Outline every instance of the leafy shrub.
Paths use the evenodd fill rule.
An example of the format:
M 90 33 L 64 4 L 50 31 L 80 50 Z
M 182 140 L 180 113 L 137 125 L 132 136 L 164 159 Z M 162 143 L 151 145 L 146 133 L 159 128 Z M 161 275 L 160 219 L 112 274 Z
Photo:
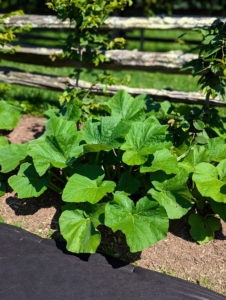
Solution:
M 203 36 L 202 44 L 199 47 L 199 54 L 198 58 L 193 60 L 189 62 L 184 65 L 183 69 L 188 69 L 186 68 L 193 67 L 192 72 L 193 76 L 201 75 L 198 81 L 198 83 L 206 96 L 206 100 L 205 105 L 208 110 L 209 106 L 209 102 L 210 96 L 214 99 L 217 95 L 221 100 L 226 101 L 226 62 L 225 58 L 226 44 L 226 24 L 217 18 L 210 26 L 206 26 L 202 28 L 195 28 L 194 30 L 201 32 Z

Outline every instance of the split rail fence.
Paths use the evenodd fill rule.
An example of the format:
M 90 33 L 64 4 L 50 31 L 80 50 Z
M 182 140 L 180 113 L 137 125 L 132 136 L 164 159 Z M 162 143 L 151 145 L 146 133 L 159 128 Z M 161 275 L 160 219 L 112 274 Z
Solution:
M 171 74 L 190 74 L 192 69 L 180 72 L 181 67 L 187 62 L 197 57 L 195 54 L 185 54 L 181 51 L 170 51 L 161 53 L 151 52 L 120 50 L 113 50 L 104 52 L 109 61 L 101 64 L 97 67 L 87 63 L 83 64 L 70 59 L 61 59 L 56 56 L 62 52 L 62 49 L 50 48 L 21 46 L 14 54 L 1 54 L 0 57 L 6 60 L 37 65 L 57 67 L 68 67 L 97 68 L 107 70 L 137 70 L 149 72 L 159 72 Z M 103 30 L 121 30 L 125 31 L 135 29 L 140 29 L 141 31 L 145 29 L 171 30 L 176 29 L 190 29 L 197 27 L 209 26 L 217 18 L 205 17 L 175 17 L 156 17 L 144 18 L 132 17 L 128 18 L 124 17 L 111 17 L 106 20 Z M 31 73 L 15 68 L 0 66 L 0 82 L 8 83 L 53 90 L 58 91 L 62 91 L 68 86 L 76 86 L 76 81 L 68 77 L 51 76 L 39 73 Z M 205 97 L 201 92 L 186 92 L 170 90 L 159 90 L 151 88 L 142 89 L 123 86 L 109 86 L 107 91 L 109 95 L 115 94 L 118 89 L 123 89 L 134 95 L 138 95 L 144 93 L 150 96 L 156 101 L 168 100 L 174 102 L 178 102 L 198 104 L 202 104 Z M 53 16 L 24 15 L 26 16 L 14 16 L 7 19 L 6 26 L 14 26 L 18 27 L 26 25 L 30 23 L 33 28 L 46 28 L 56 30 L 73 28 L 67 19 L 64 23 Z M 90 89 L 97 94 L 102 95 L 105 87 L 101 84 L 94 85 L 81 79 L 78 83 L 78 88 L 85 89 Z M 211 105 L 226 105 L 217 98 L 211 101 Z M 141 41 L 143 45 L 143 35 Z

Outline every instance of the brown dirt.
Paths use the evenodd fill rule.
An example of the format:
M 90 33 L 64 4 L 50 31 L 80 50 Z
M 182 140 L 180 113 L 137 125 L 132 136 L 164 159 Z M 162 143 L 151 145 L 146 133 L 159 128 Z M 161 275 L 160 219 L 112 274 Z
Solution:
M 199 245 L 193 241 L 189 234 L 189 226 L 183 221 L 173 221 L 170 226 L 170 230 L 166 238 L 155 245 L 139 253 L 131 254 L 125 243 L 124 235 L 119 232 L 114 233 L 110 230 L 100 228 L 103 239 L 100 250 L 112 255 L 134 263 L 142 267 L 147 268 L 175 276 L 201 285 L 214 290 L 222 294 L 226 295 L 226 223 L 222 221 L 222 230 L 216 234 L 215 240 L 203 245 Z M 8 191 L 4 196 L 0 197 L 0 216 L 4 219 L 5 223 L 16 225 L 43 237 L 50 237 L 54 231 L 57 236 L 58 230 L 58 219 L 60 215 L 60 207 L 62 203 L 59 195 L 50 191 L 46 191 L 41 197 L 23 200 L 17 198 L 17 197 L 8 186 Z M 12 143 L 22 143 L 37 137 L 43 132 L 45 118 L 25 117 L 21 119 L 17 128 L 7 136 Z

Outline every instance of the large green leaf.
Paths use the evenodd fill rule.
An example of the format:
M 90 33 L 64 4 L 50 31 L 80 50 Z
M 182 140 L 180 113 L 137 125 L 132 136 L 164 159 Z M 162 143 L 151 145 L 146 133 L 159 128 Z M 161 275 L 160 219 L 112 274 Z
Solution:
M 9 144 L 0 148 L 0 160 L 1 172 L 3 173 L 7 173 L 13 170 L 26 158 L 27 154 L 27 145 L 29 144 Z
M 73 99 L 68 102 L 65 102 L 61 108 L 60 113 L 64 119 L 68 120 L 69 121 L 77 122 L 80 118 L 81 114 L 81 111 L 77 105 L 77 103 L 76 99 Z
M 74 136 L 75 134 L 76 136 L 78 135 L 77 128 L 75 122 L 66 120 L 60 117 L 51 117 L 46 123 L 46 130 L 45 135 L 50 137 L 53 136 L 57 137 L 60 136 L 65 135 L 65 139 L 69 139 L 70 138 L 70 134 Z
M 135 122 L 139 121 L 143 121 L 145 118 L 145 111 L 146 107 L 144 99 L 140 99 L 139 97 L 135 98 L 131 97 L 128 93 L 122 90 L 120 90 L 108 101 L 107 105 L 110 107 L 112 116 L 118 117 L 119 118 L 125 121 Z
M 124 172 L 126 173 L 123 173 L 119 180 L 118 184 L 116 188 L 117 192 L 118 191 L 124 192 L 123 193 L 128 195 L 132 194 L 136 192 L 140 186 L 140 181 L 134 177 L 128 172 Z
M 188 222 L 191 226 L 190 233 L 194 240 L 196 241 L 200 244 L 206 243 L 214 239 L 214 232 L 220 229 L 221 225 L 219 219 L 211 216 L 204 217 L 197 214 L 191 214 L 189 217 Z
M 226 203 L 226 182 L 225 175 L 226 159 L 220 162 L 217 167 L 216 167 L 209 163 L 201 163 L 196 166 L 192 178 L 193 180 L 196 184 L 198 190 L 201 194 L 201 195 L 206 197 L 210 197 L 216 201 Z
M 170 102 L 168 101 L 164 101 L 160 103 L 161 109 L 164 113 L 164 114 L 168 114 L 169 110 L 172 106 Z
M 165 238 L 168 230 L 168 220 L 167 215 L 164 208 L 155 201 L 147 197 L 142 198 L 137 202 L 135 206 L 132 200 L 119 192 L 117 192 L 114 197 L 114 201 L 110 202 L 106 205 L 105 212 L 105 225 L 109 227 L 114 231 L 121 230 L 125 234 L 127 243 L 129 246 L 131 252 L 135 252 L 140 251 L 156 243 L 160 240 Z
M 8 139 L 6 137 L 2 136 L 0 136 L 0 147 L 7 146 L 9 143 Z
M 17 175 L 14 175 L 10 177 L 8 181 L 10 186 L 18 193 L 18 197 L 21 198 L 39 197 L 47 188 L 47 184 L 48 184 L 47 180 L 44 176 L 40 177 L 31 163 L 25 163 L 20 166 L 20 169 Z
M 210 155 L 209 150 L 208 150 L 203 146 L 195 145 L 189 152 L 187 156 L 183 159 L 183 161 L 179 163 L 179 167 L 181 167 L 188 171 L 190 173 L 194 172 L 196 165 L 202 162 L 210 162 Z
M 78 156 L 80 156 L 82 152 L 82 146 L 79 145 L 80 139 L 76 130 L 75 123 L 71 121 L 67 121 L 60 118 L 55 117 L 50 119 L 47 123 L 45 136 L 42 138 L 35 141 L 29 145 L 28 153 L 33 159 L 34 164 L 36 169 L 40 176 L 44 174 L 51 165 L 58 168 L 64 168 L 72 164 Z
M 177 174 L 179 171 L 177 159 L 168 149 L 163 149 L 155 152 L 153 156 L 154 156 L 153 160 L 151 162 L 151 166 L 141 166 L 140 171 L 141 173 L 150 172 L 154 172 L 160 170 L 164 171 L 167 174 Z
M 109 150 L 118 147 L 124 142 L 124 138 L 129 129 L 129 125 L 122 121 L 117 117 L 102 117 L 100 122 L 91 123 L 93 122 L 91 120 L 87 122 L 83 129 L 83 137 L 87 144 L 84 146 L 85 152 L 98 152 L 102 150 Z
M 2 100 L 0 102 L 0 130 L 11 130 L 15 127 L 16 127 L 19 121 L 21 114 L 22 110 L 19 108 L 11 105 Z
M 69 179 L 67 183 L 63 192 L 62 199 L 66 202 L 77 202 L 75 203 L 84 202 L 89 202 L 93 204 L 97 203 L 100 200 L 108 193 L 110 193 L 114 191 L 116 185 L 115 182 L 111 181 L 102 181 L 104 177 L 104 175 L 96 177 L 95 179 L 91 179 L 86 176 L 85 176 L 78 174 L 73 174 Z
M 219 179 L 225 183 L 226 183 L 226 159 L 222 160 L 217 166 L 217 168 L 216 166 L 219 175 Z
M 72 252 L 77 253 L 95 253 L 97 248 L 100 243 L 101 237 L 99 232 L 96 227 L 101 224 L 100 219 L 104 212 L 105 204 L 97 204 L 93 205 L 86 203 L 82 209 L 71 210 L 67 210 L 63 211 L 60 217 L 59 222 L 61 233 L 67 242 L 67 249 Z
M 155 151 L 160 150 L 164 148 L 168 148 L 172 145 L 171 141 L 167 141 L 166 131 L 169 125 L 159 125 L 151 120 L 147 119 L 145 122 L 141 123 L 142 122 L 133 123 L 130 130 L 126 136 L 126 142 L 120 148 L 125 151 L 122 158 L 125 163 L 129 165 L 140 165 L 146 162 L 149 154 L 153 154 Z
M 225 141 L 223 138 L 217 137 L 216 138 L 208 139 L 207 149 L 209 150 L 210 154 L 210 160 L 219 162 L 224 159 L 226 159 L 226 146 Z
M 187 213 L 191 208 L 193 206 L 192 197 L 191 193 L 189 191 L 186 183 L 188 179 L 188 174 L 185 170 L 181 169 L 179 173 L 171 179 L 165 180 L 163 182 L 157 181 L 152 181 L 153 186 L 154 184 L 155 189 L 152 188 L 148 191 L 156 201 L 165 208 L 170 219 L 177 219 L 181 217 Z

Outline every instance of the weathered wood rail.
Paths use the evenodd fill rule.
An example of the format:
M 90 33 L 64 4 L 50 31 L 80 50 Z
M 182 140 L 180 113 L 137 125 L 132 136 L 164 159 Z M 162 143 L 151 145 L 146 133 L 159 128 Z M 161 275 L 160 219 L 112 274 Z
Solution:
M 157 16 L 148 18 L 142 17 L 111 17 L 107 19 L 103 28 L 110 29 L 119 29 L 123 30 L 134 29 L 156 29 L 160 30 L 173 29 L 191 29 L 195 27 L 209 26 L 217 17 L 198 17 L 162 16 Z M 55 16 L 26 15 L 24 16 L 12 16 L 6 20 L 6 26 L 15 26 L 20 27 L 28 24 L 29 22 L 33 28 L 49 28 L 53 29 L 66 28 L 73 28 L 68 19 L 63 22 Z M 225 21 L 225 19 L 221 19 Z
M 22 47 L 17 49 L 15 55 L 9 54 L 0 54 L 0 58 L 11 61 L 21 63 L 25 62 L 29 64 L 57 67 L 71 67 L 96 68 L 106 70 L 120 70 L 124 69 L 131 70 L 137 70 L 151 72 L 161 72 L 171 74 L 178 74 L 185 63 L 197 58 L 197 55 L 189 53 L 185 54 L 181 51 L 172 51 L 160 53 L 156 52 L 143 52 L 139 51 L 117 50 L 112 50 L 103 52 L 110 61 L 103 63 L 96 67 L 92 64 L 88 63 L 83 63 L 67 58 L 61 59 L 59 56 L 64 52 L 60 49 L 40 48 Z M 181 71 L 181 74 L 189 74 L 192 69 L 184 71 Z
M 155 101 L 159 101 L 168 100 L 172 102 L 181 102 L 191 104 L 203 104 L 205 97 L 202 93 L 196 92 L 188 92 L 164 90 L 165 89 L 160 90 L 149 88 L 143 88 L 143 89 L 127 87 L 122 85 L 116 86 L 109 86 L 106 94 L 104 91 L 105 86 L 102 84 L 94 84 L 79 79 L 78 85 L 76 85 L 76 80 L 72 79 L 68 77 L 52 76 L 39 73 L 34 73 L 25 72 L 19 69 L 6 67 L 0 67 L 0 81 L 7 83 L 13 84 L 17 84 L 26 86 L 39 88 L 52 90 L 57 91 L 61 91 L 65 90 L 67 86 L 74 87 L 81 89 L 89 89 L 93 92 L 98 95 L 114 95 L 119 89 L 124 90 L 134 96 L 142 94 L 146 94 L 151 97 Z M 211 105 L 218 106 L 226 106 L 226 103 L 222 102 L 218 98 L 210 101 Z
M 181 67 L 187 62 L 198 57 L 194 54 L 185 54 L 181 51 L 172 51 L 161 53 L 121 50 L 113 50 L 104 52 L 109 61 L 97 67 L 101 69 L 118 70 L 126 69 L 129 70 L 136 70 L 152 72 L 162 72 L 172 74 L 189 74 L 191 70 L 180 72 Z M 45 74 L 24 72 L 14 68 L 0 67 L 0 81 L 2 82 L 53 90 L 58 91 L 62 91 L 68 86 L 74 86 L 81 89 L 91 89 L 95 94 L 103 95 L 104 85 L 100 84 L 94 84 L 80 80 L 77 86 L 76 81 L 68 77 L 51 76 Z M 163 29 L 167 30 L 178 29 L 190 29 L 196 27 L 210 26 L 216 18 L 202 17 L 180 17 L 174 16 L 170 17 L 162 16 L 157 17 L 145 18 L 132 18 L 112 17 L 106 20 L 103 29 L 118 29 L 122 30 L 139 29 Z M 58 58 L 62 54 L 62 50 L 53 48 L 27 47 L 23 46 L 13 55 L 5 54 L 1 54 L 0 57 L 15 62 L 21 62 L 39 65 L 58 67 L 75 67 L 94 68 L 89 64 L 82 64 L 74 60 Z M 168 100 L 174 102 L 192 103 L 193 104 L 203 103 L 205 96 L 197 92 L 192 92 L 188 93 L 180 91 L 164 90 L 160 90 L 149 88 L 141 89 L 128 87 L 119 85 L 121 86 L 110 86 L 107 91 L 108 95 L 112 95 L 116 93 L 118 89 L 123 89 L 135 96 L 144 93 L 150 96 L 156 101 Z M 53 16 L 46 16 L 27 15 L 23 16 L 14 16 L 7 19 L 5 26 L 15 26 L 19 27 L 31 23 L 32 28 L 69 29 L 73 27 L 67 19 L 65 23 Z M 222 106 L 226 105 L 217 98 L 211 101 L 212 105 Z

